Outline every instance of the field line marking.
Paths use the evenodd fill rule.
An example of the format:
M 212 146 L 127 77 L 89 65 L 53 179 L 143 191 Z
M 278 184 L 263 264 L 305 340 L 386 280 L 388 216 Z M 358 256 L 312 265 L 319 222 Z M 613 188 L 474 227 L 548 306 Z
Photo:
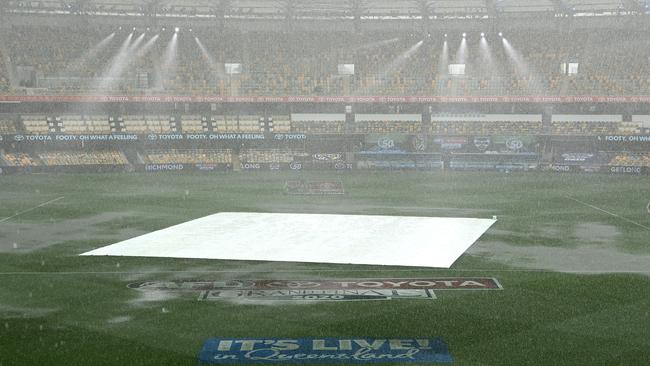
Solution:
M 650 231 L 650 227 L 644 225 L 627 218 L 611 212 L 590 204 L 571 197 L 567 197 L 567 198 L 583 205 L 602 212 L 614 217 L 618 218 L 643 228 Z
M 40 204 L 31 208 L 21 211 L 17 213 L 12 216 L 1 219 L 0 218 L 0 223 L 2 223 L 18 216 L 36 209 L 47 205 L 65 198 L 64 196 L 59 196 L 61 197 L 56 198 Z

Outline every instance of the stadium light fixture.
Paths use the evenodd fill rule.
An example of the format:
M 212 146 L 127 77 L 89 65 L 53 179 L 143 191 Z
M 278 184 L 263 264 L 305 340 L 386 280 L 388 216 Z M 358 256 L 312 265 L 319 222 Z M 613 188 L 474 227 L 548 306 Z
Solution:
M 464 33 L 458 49 L 456 53 L 456 62 L 459 64 L 465 64 L 467 59 L 468 53 L 467 41 Z
M 131 32 L 123 42 L 116 54 L 109 63 L 107 68 L 102 74 L 102 76 L 99 80 L 98 89 L 104 90 L 105 89 L 109 89 L 112 85 L 115 78 L 119 76 L 124 67 L 125 62 L 128 56 L 129 51 L 129 47 L 133 38 L 133 32 Z

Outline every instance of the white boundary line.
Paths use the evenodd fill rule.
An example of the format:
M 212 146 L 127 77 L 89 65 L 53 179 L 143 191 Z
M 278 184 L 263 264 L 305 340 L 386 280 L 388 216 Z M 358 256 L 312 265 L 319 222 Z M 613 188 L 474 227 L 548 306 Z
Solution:
M 46 202 L 40 204 L 31 208 L 21 211 L 17 213 L 12 216 L 1 219 L 0 218 L 0 223 L 2 223 L 18 216 L 49 204 L 60 200 L 66 198 L 63 196 L 56 198 Z
M 602 212 L 614 217 L 618 218 L 643 228 L 650 231 L 650 227 L 644 225 L 629 219 L 608 211 L 598 207 L 590 204 L 571 197 L 567 197 L 567 198 L 583 205 Z

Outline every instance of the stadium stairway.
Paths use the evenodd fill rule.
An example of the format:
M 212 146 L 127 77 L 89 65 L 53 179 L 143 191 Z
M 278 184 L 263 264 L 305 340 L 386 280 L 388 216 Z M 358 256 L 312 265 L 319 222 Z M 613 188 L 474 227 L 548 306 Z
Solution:
M 141 153 L 136 149 L 138 148 L 127 148 L 122 148 L 122 152 L 125 157 L 129 163 L 129 164 L 134 165 L 141 165 L 145 164 L 145 161 Z
M 23 132 L 27 132 L 26 127 L 22 120 L 23 119 L 18 119 L 14 121 L 16 127 L 16 131 Z
M 569 87 L 569 79 L 567 78 L 562 78 L 560 89 L 560 95 L 567 95 L 567 94 Z
M 240 162 L 239 153 L 234 153 L 233 151 L 232 158 L 232 165 L 233 171 L 239 171 L 241 170 L 241 166 Z

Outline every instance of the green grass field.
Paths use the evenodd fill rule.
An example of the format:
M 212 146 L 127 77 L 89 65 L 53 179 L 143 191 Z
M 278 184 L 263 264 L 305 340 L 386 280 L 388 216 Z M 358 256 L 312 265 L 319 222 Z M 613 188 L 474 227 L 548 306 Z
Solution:
M 268 173 L 208 175 L 142 174 L 0 176 L 0 242 L 0 365 L 197 365 L 197 355 L 204 341 L 212 337 L 264 337 L 287 338 L 339 337 L 413 338 L 442 336 L 447 342 L 456 365 L 650 365 L 650 215 L 645 207 L 650 199 L 650 178 L 632 176 L 470 173 Z M 423 216 L 455 216 L 489 218 L 498 214 L 499 221 L 449 270 L 417 268 L 146 258 L 78 257 L 80 253 L 144 233 L 221 211 L 342 213 Z M 126 287 L 129 282 L 189 278 L 202 280 L 268 278 L 294 279 L 396 277 L 441 277 L 445 276 L 484 276 L 497 278 L 504 287 L 502 291 L 438 291 L 436 301 L 408 300 L 265 305 L 197 301 L 195 294 L 146 294 Z M 348 194 L 337 197 L 284 196 L 284 181 L 296 178 L 341 178 Z

